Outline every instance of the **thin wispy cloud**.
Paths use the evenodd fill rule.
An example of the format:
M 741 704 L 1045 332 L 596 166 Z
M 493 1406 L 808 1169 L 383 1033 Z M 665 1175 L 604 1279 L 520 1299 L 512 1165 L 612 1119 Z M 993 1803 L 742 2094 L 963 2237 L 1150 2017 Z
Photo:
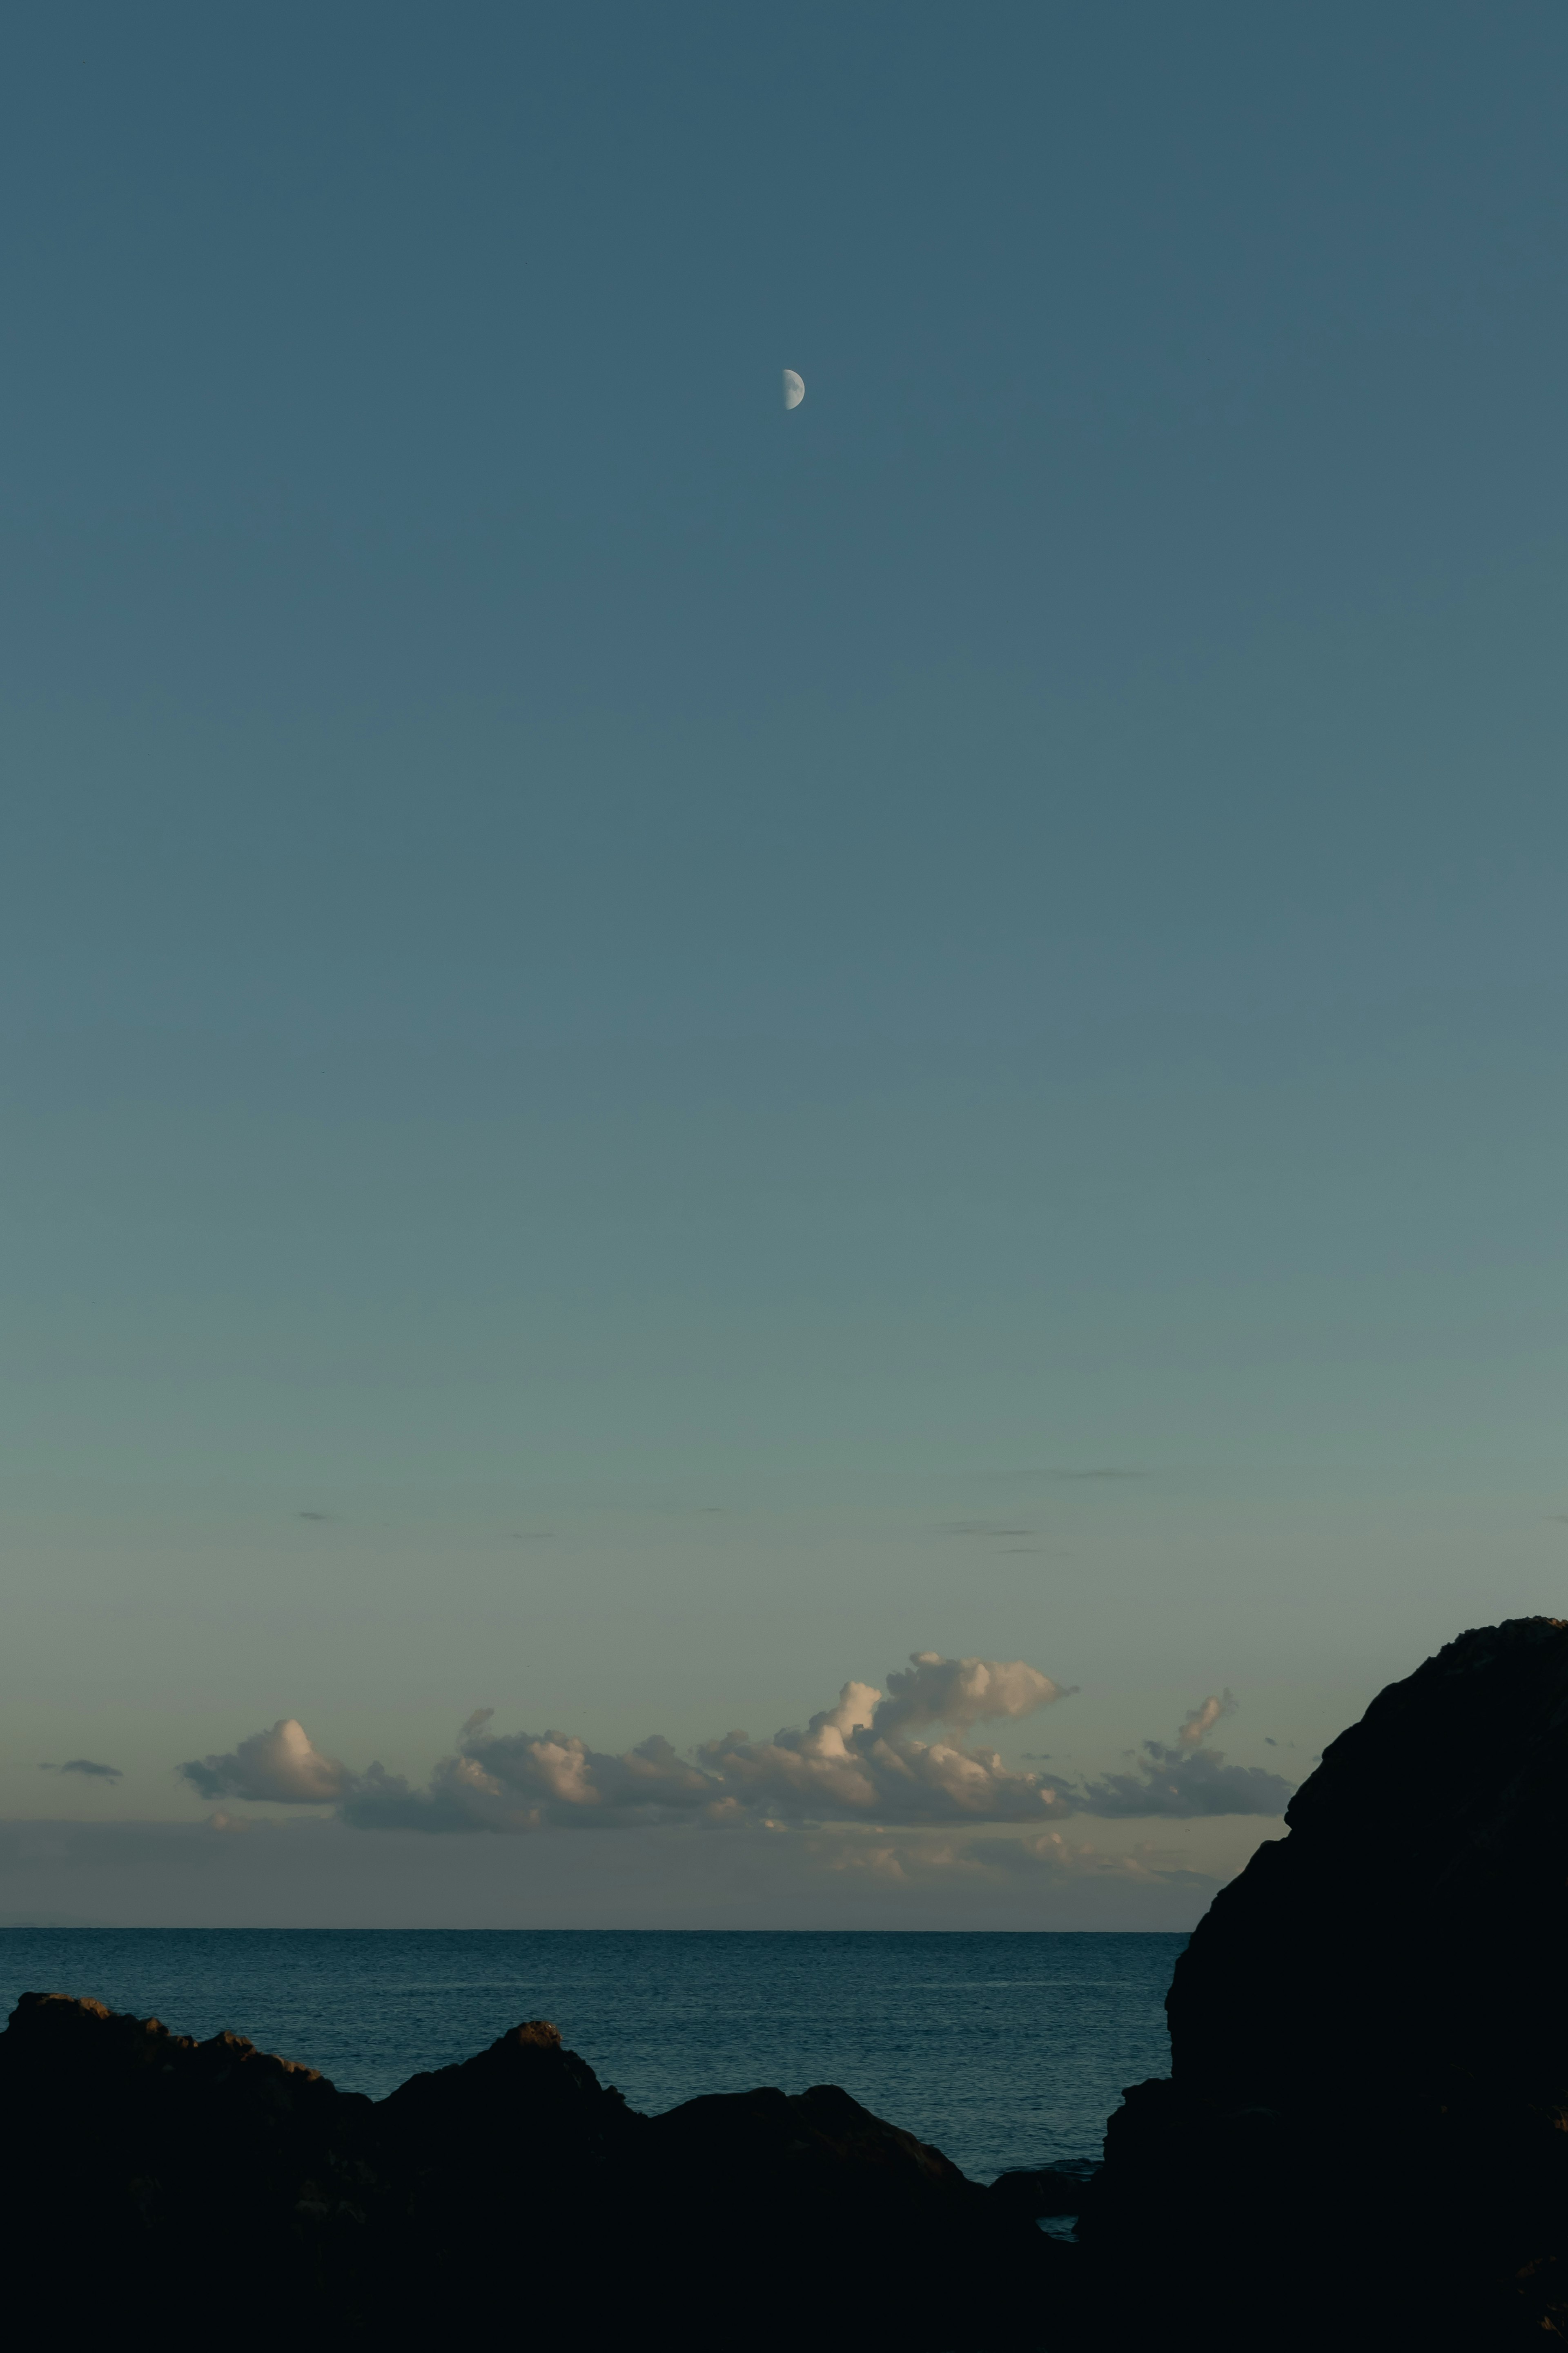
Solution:
M 59 1765 L 47 1764 L 41 1766 L 38 1769 L 79 1775 L 85 1778 L 115 1780 L 123 1778 L 121 1769 L 108 1764 L 87 1758 L 71 1758 Z
M 1211 1894 L 1219 1884 L 1211 1874 L 1193 1871 L 1181 1856 L 1162 1851 L 1145 1840 L 1133 1850 L 1108 1852 L 1052 1830 L 1036 1835 L 945 1837 L 929 1832 L 904 1835 L 856 1832 L 807 1841 L 814 1861 L 830 1872 L 885 1883 L 915 1887 L 993 1885 L 1031 1878 L 1053 1881 L 1093 1879 L 1186 1884 Z
M 1111 1465 L 1082 1468 L 1055 1470 L 1049 1475 L 1057 1480 L 1074 1482 L 1113 1482 L 1143 1480 L 1152 1475 L 1147 1472 L 1134 1468 Z

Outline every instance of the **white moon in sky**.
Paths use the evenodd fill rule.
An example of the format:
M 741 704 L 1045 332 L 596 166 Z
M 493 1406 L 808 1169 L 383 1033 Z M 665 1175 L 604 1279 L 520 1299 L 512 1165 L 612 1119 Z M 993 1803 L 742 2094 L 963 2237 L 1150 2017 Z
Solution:
M 804 401 L 805 389 L 803 378 L 794 370 L 786 368 L 783 372 L 783 401 L 786 410 L 794 409 Z

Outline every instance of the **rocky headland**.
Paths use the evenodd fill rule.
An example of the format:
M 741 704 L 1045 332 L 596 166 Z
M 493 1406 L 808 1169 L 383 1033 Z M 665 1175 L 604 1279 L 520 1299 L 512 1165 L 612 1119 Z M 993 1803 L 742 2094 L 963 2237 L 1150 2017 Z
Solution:
M 1288 1839 L 1268 1842 L 1213 1905 L 1178 1965 L 1169 1998 L 1173 2075 L 1131 2088 L 1109 2126 L 1103 2168 L 1013 2172 L 982 2190 L 941 2155 L 830 2086 L 699 2098 L 658 2117 L 638 2115 L 539 2021 L 374 2104 L 229 2034 L 202 2043 L 63 1994 L 25 1995 L 0 2040 L 0 2190 L 12 2309 L 67 2345 L 93 2338 L 415 2345 L 450 2332 L 597 2347 L 775 2346 L 868 2335 L 919 2352 L 1205 2347 L 1215 2337 L 1290 2349 L 1340 2341 L 1444 2352 L 1542 2344 L 1568 2328 L 1568 1623 L 1534 1618 L 1468 1633 L 1377 1699 L 1294 1798 Z M 1045 2236 L 1037 2219 L 1079 2212 L 1079 2245 Z
M 1315 2347 L 1337 2341 L 1480 2353 L 1568 2335 L 1568 1624 L 1538 1617 L 1468 1632 L 1375 1700 L 1362 1720 L 1332 1743 L 1288 1810 L 1289 1839 L 1267 1842 L 1212 1905 L 1177 1965 L 1168 2000 L 1173 2073 L 1132 2088 L 1109 2126 L 1105 2159 L 1079 2228 L 1108 2341 L 1135 2341 L 1142 2315 L 1167 2314 L 1163 2344 L 1208 2342 L 1221 2293 L 1271 2347 Z

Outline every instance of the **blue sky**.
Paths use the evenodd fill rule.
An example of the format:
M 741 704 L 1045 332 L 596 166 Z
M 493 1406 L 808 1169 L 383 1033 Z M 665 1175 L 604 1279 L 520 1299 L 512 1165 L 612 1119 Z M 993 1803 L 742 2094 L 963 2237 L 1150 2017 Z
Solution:
M 195 1853 L 205 1809 L 174 1768 L 297 1716 L 325 1756 L 424 1782 L 479 1705 L 504 1733 L 561 1726 L 601 1754 L 795 1725 L 918 1651 L 1030 1662 L 1076 1695 L 978 1736 L 1083 1778 L 1233 1689 L 1224 1754 L 1284 1773 L 1463 1625 L 1563 1604 L 1568 1549 L 1563 1405 L 1564 290 L 1563 15 L 1553 5 L 638 7 L 169 6 L 16 11 L 5 33 L 0 401 L 0 1047 L 5 1100 L 0 1814 L 61 1821 L 47 1887 L 7 1847 L 0 1913 L 200 1917 L 203 1863 L 110 1864 L 90 1856 Z M 353 1850 L 358 1906 L 576 1920 L 703 1917 L 749 1872 L 787 1924 L 848 1918 L 837 1875 L 635 1827 L 597 1840 L 373 1836 L 249 1799 L 234 1817 Z M 1091 1920 L 1100 1882 L 910 1865 L 876 1918 Z M 1157 1825 L 1164 1876 L 1110 1898 L 1163 1927 L 1268 1826 L 1238 1815 Z M 304 1917 L 328 1893 L 229 1861 L 239 1915 Z M 115 1764 L 119 1780 L 37 1771 L 78 1756 Z

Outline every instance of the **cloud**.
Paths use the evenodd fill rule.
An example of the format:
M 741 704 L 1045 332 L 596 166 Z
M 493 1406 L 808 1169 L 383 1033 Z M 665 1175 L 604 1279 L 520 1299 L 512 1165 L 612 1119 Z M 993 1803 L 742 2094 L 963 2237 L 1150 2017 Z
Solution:
M 268 1731 L 259 1732 L 239 1743 L 235 1752 L 186 1762 L 177 1771 L 207 1799 L 229 1799 L 281 1803 L 331 1803 L 342 1798 L 355 1780 L 345 1766 L 317 1752 L 297 1719 L 281 1719 Z
M 548 1830 L 526 1841 L 357 1832 L 318 1809 L 228 1807 L 222 1826 L 210 1821 L 213 1808 L 193 1804 L 183 1821 L 111 1821 L 104 1806 L 78 1808 L 95 1820 L 0 1821 L 1 1925 L 163 1926 L 197 1917 L 214 1927 L 439 1928 L 458 1916 L 475 1927 L 678 1928 L 1191 1930 L 1218 1882 L 1188 1878 L 1140 1842 L 1174 1850 L 1187 1831 L 1079 1825 L 1079 1836 L 1134 1847 L 1151 1875 L 1085 1856 L 1064 1823 L 1070 1861 L 1064 1868 L 1050 1855 L 1008 1857 L 1040 1831 L 878 1831 L 869 1825 L 714 1833 L 697 1822 L 655 1831 L 626 1830 L 597 1840 Z M 1225 1838 L 1222 1875 L 1230 1876 L 1269 1823 Z M 876 1848 L 888 1851 L 881 1870 L 845 1859 Z M 1200 1861 L 1185 1852 L 1170 1856 L 1173 1867 Z
M 997 1755 L 946 1739 L 919 1740 L 911 1728 L 942 1725 L 959 1735 L 982 1720 L 1021 1717 L 1066 1695 L 1061 1686 L 1025 1662 L 954 1659 L 922 1651 L 888 1679 L 889 1694 L 853 1680 L 842 1687 L 837 1704 L 813 1715 L 805 1730 L 787 1728 L 759 1743 L 737 1728 L 699 1746 L 689 1762 L 658 1735 L 622 1755 L 607 1755 L 564 1733 L 496 1735 L 487 1710 L 465 1725 L 455 1756 L 441 1760 L 423 1789 L 374 1764 L 344 1796 L 342 1818 L 357 1827 L 523 1831 L 548 1827 L 610 1829 L 694 1819 L 729 1827 L 771 1820 L 1039 1820 L 1062 1809 L 1056 1789 L 1038 1775 L 1008 1771 Z
M 1229 1691 L 1207 1698 L 1183 1722 L 1173 1746 L 1146 1741 L 1132 1770 L 1089 1783 L 1079 1795 L 1080 1810 L 1104 1818 L 1186 1818 L 1215 1815 L 1282 1815 L 1294 1785 L 1262 1767 L 1228 1765 L 1220 1752 L 1203 1749 L 1201 1745 L 1215 1724 L 1237 1708 Z
M 858 1825 L 879 1834 L 1009 1824 L 1037 1831 L 1074 1813 L 1114 1817 L 1281 1813 L 1291 1786 L 1260 1768 L 1235 1767 L 1200 1744 L 1235 1704 L 1227 1693 L 1194 1708 L 1171 1746 L 1147 1742 L 1132 1770 L 1085 1784 L 1006 1765 L 1000 1755 L 966 1738 L 981 1722 L 1021 1720 L 1070 1694 L 1069 1690 L 1023 1661 L 999 1662 L 920 1652 L 887 1678 L 887 1691 L 853 1679 L 802 1728 L 789 1726 L 761 1741 L 735 1728 L 681 1754 L 658 1735 L 620 1754 L 597 1751 L 574 1733 L 496 1732 L 491 1709 L 477 1710 L 422 1785 L 375 1762 L 360 1774 L 316 1752 L 300 1723 L 287 1719 L 224 1757 L 210 1757 L 179 1769 L 205 1798 L 337 1804 L 342 1821 L 358 1830 L 524 1833 L 552 1829 L 615 1831 L 675 1825 L 760 1831 Z
M 1176 1735 L 1180 1747 L 1196 1748 L 1222 1717 L 1235 1713 L 1237 1704 L 1228 1689 L 1220 1695 L 1212 1694 L 1189 1715 Z
M 649 1825 L 710 1810 L 724 1792 L 710 1775 L 681 1760 L 667 1740 L 654 1736 L 621 1757 L 595 1751 L 581 1739 L 560 1732 L 495 1736 L 469 1722 L 456 1755 L 441 1759 L 423 1789 L 374 1762 L 345 1795 L 342 1819 L 358 1829 L 407 1828 L 430 1831 L 477 1830 L 519 1832 L 551 1827 L 608 1829 Z
M 1050 1474 L 1057 1478 L 1068 1481 L 1122 1481 L 1145 1479 L 1152 1474 L 1140 1470 L 1117 1466 L 1102 1466 L 1081 1469 L 1059 1470 Z
M 1282 1816 L 1295 1785 L 1260 1767 L 1228 1765 L 1218 1752 L 1184 1752 L 1149 1742 L 1134 1773 L 1110 1776 L 1085 1788 L 1080 1801 L 1081 1810 L 1104 1818 L 1186 1818 L 1213 1815 Z
M 889 1697 L 879 1700 L 871 1719 L 871 1730 L 881 1736 L 906 1725 L 942 1723 L 962 1730 L 983 1720 L 1021 1717 L 1071 1694 L 1070 1690 L 1020 1661 L 1004 1663 L 973 1659 L 945 1659 L 936 1652 L 911 1653 L 910 1667 L 889 1674 Z M 867 1688 L 846 1685 L 845 1695 Z
M 78 1774 L 93 1778 L 116 1779 L 123 1778 L 121 1770 L 110 1765 L 85 1758 L 71 1758 L 58 1767 L 48 1764 L 42 1765 L 39 1769 Z
M 1057 1830 L 1032 1836 L 943 1838 L 919 1832 L 901 1838 L 855 1831 L 809 1842 L 813 1859 L 828 1871 L 919 1886 L 943 1881 L 996 1885 L 1035 1876 L 1056 1882 L 1090 1878 L 1202 1886 L 1213 1892 L 1219 1883 L 1212 1874 L 1194 1872 L 1178 1856 L 1160 1852 L 1145 1841 L 1131 1852 L 1106 1852 L 1087 1842 L 1070 1841 Z
M 1103 1876 L 1158 1881 L 1169 1883 L 1217 1883 L 1210 1873 L 1194 1872 L 1178 1855 L 1162 1852 L 1146 1840 L 1131 1851 L 1106 1852 L 1085 1841 L 1070 1841 L 1058 1831 L 1052 1831 L 1026 1838 L 973 1841 L 970 1852 L 989 1871 L 1043 1873 L 1058 1877 Z

